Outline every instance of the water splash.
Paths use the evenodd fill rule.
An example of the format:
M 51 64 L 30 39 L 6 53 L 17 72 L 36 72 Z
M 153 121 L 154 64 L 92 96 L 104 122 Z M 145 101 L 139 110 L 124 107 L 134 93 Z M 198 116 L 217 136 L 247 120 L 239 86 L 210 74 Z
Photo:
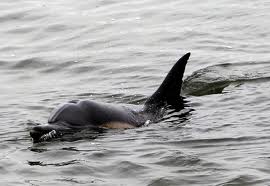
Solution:
M 182 89 L 184 94 L 198 96 L 222 93 L 225 88 L 230 85 L 233 84 L 236 86 L 249 82 L 262 81 L 270 81 L 270 64 L 267 62 L 263 62 L 255 63 L 249 62 L 247 63 L 238 63 L 230 64 L 230 63 L 211 66 L 204 68 L 194 72 L 193 74 L 189 76 L 184 80 Z
M 58 135 L 56 131 L 54 130 L 50 131 L 50 132 L 45 134 L 41 136 L 39 140 L 40 142 L 49 140 L 57 137 Z

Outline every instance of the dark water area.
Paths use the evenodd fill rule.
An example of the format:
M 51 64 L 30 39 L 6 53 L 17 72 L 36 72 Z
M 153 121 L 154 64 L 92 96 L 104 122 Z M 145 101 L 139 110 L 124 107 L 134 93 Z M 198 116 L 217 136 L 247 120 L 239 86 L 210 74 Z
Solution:
M 270 185 L 270 95 L 270 2 L 263 0 L 234 1 L 230 0 L 213 1 L 162 1 L 144 0 L 130 1 L 106 0 L 90 1 L 60 0 L 55 1 L 1 0 L 0 5 L 0 119 L 0 185 L 145 185 L 152 186 L 175 185 L 217 186 L 248 185 Z M 48 142 L 33 144 L 29 134 L 30 129 L 37 123 L 46 124 L 50 113 L 60 103 L 76 99 L 82 100 L 87 99 L 135 107 L 139 107 L 154 92 L 177 59 L 187 52 L 192 52 L 186 70 L 183 94 L 187 103 L 184 110 L 168 112 L 160 122 L 134 129 L 124 130 L 109 130 L 103 133 L 91 131 L 81 131 L 68 138 Z

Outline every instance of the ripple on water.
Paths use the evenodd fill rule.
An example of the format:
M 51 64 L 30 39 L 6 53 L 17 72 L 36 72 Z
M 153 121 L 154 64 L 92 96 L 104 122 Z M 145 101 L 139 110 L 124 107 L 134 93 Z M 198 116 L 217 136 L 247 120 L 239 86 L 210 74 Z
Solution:
M 207 67 L 194 72 L 184 80 L 183 85 L 183 90 L 185 94 L 199 96 L 211 94 L 222 93 L 225 88 L 232 84 L 233 84 L 237 87 L 243 83 L 255 82 L 259 82 L 270 81 L 270 75 L 269 77 L 270 72 L 266 66 L 270 66 L 268 62 L 260 62 L 256 63 L 248 62 L 243 63 L 236 63 L 228 64 L 230 63 L 217 65 Z
M 244 175 L 239 175 L 232 178 L 228 179 L 229 180 L 221 184 L 218 184 L 224 186 L 239 185 L 253 185 L 262 184 L 270 180 L 270 179 L 261 179 L 255 176 L 247 174 L 242 174 Z
M 28 161 L 28 164 L 31 166 L 54 166 L 58 167 L 72 165 L 72 164 L 76 164 L 79 162 L 76 160 L 71 160 L 69 161 L 64 162 L 52 163 L 46 163 L 39 161 Z
M 186 155 L 180 152 L 172 152 L 174 153 L 170 153 L 170 155 L 167 155 L 160 158 L 155 164 L 165 166 L 181 167 L 184 166 L 195 166 L 200 164 L 201 162 L 201 160 L 197 157 L 190 155 Z

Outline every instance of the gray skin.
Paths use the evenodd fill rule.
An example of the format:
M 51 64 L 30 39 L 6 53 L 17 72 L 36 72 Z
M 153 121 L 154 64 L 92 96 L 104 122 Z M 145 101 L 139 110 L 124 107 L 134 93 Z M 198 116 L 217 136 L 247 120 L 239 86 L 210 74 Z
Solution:
M 183 76 L 188 59 L 191 53 L 187 53 L 177 61 L 155 93 L 147 99 L 141 110 L 137 111 L 131 109 L 123 106 L 104 103 L 100 103 L 93 101 L 86 100 L 76 101 L 72 101 L 61 105 L 54 110 L 48 120 L 48 124 L 36 126 L 31 129 L 30 135 L 33 139 L 33 142 L 38 142 L 45 141 L 52 138 L 58 137 L 62 135 L 84 129 L 91 129 L 98 130 L 104 128 L 130 128 L 139 127 L 150 121 L 154 122 L 163 117 L 163 109 L 168 105 L 178 109 L 183 108 L 183 101 L 180 95 Z

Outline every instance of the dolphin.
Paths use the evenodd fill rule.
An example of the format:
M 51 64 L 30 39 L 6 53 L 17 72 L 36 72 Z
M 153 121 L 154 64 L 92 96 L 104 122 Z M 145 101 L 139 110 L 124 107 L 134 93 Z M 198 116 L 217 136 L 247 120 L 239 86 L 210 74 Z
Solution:
M 59 137 L 67 133 L 74 133 L 79 130 L 88 129 L 92 129 L 96 130 L 103 129 L 112 129 L 119 128 L 126 129 L 140 127 L 149 123 L 156 122 L 162 118 L 166 106 L 171 106 L 178 109 L 183 109 L 183 98 L 180 96 L 184 73 L 187 62 L 191 53 L 187 53 L 178 60 L 169 72 L 159 87 L 146 101 L 140 110 L 134 110 L 125 106 L 98 102 L 90 100 L 84 100 L 72 101 L 62 104 L 53 110 L 48 120 L 48 124 L 35 126 L 30 131 L 30 135 L 32 138 L 34 143 L 40 142 Z

